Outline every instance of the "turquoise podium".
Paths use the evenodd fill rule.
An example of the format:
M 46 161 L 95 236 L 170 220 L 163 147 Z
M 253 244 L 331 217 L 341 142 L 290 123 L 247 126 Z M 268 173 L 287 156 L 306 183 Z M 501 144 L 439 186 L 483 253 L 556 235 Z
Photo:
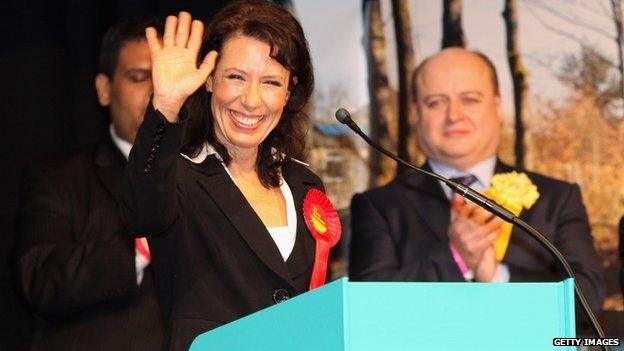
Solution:
M 573 279 L 568 279 L 559 283 L 462 283 L 350 282 L 345 278 L 260 311 L 198 336 L 191 345 L 190 351 L 233 350 L 301 350 L 320 351 L 441 350 L 574 350 L 574 348 L 553 346 L 553 337 L 575 337 L 574 294 Z

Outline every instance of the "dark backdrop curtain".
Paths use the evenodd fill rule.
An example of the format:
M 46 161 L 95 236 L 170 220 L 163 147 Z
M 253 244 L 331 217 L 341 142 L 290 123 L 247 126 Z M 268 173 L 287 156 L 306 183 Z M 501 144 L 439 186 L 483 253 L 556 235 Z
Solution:
M 89 1 L 79 0 L 57 1 L 33 0 L 3 0 L 0 5 L 2 11 L 0 57 L 2 95 L 0 110 L 2 120 L 1 157 L 3 169 L 0 173 L 0 205 L 0 350 L 21 350 L 29 339 L 28 314 L 12 283 L 11 254 L 14 241 L 14 221 L 19 193 L 20 179 L 25 166 L 43 158 L 61 156 L 98 141 L 106 134 L 108 123 L 106 112 L 99 108 L 93 85 L 100 39 L 110 25 L 130 16 L 142 14 L 168 15 L 183 10 L 190 11 L 196 18 L 207 19 L 227 1 L 203 0 L 189 1 L 163 0 L 99 0 Z

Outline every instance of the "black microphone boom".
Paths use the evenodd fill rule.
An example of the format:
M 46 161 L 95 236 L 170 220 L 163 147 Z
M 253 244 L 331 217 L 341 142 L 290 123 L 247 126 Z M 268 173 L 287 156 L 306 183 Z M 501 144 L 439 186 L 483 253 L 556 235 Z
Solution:
M 516 218 L 514 214 L 483 195 L 467 186 L 436 174 L 417 167 L 401 159 L 388 151 L 369 138 L 357 125 L 352 119 L 349 112 L 345 108 L 341 108 L 336 111 L 335 116 L 338 121 L 346 125 L 373 147 L 380 152 L 391 158 L 400 164 L 441 181 L 450 187 L 453 191 L 474 202 L 479 204 L 487 210 L 494 213 L 498 216 L 509 222 Z
M 451 180 L 440 175 L 415 166 L 403 160 L 379 145 L 368 137 L 357 125 L 352 119 L 349 112 L 345 108 L 341 108 L 336 111 L 335 116 L 338 121 L 346 125 L 362 138 L 370 145 L 378 151 L 389 157 L 402 165 L 443 182 L 452 189 L 452 190 L 502 219 L 519 227 L 542 245 L 545 249 L 551 253 L 564 268 L 568 276 L 574 279 L 575 292 L 585 314 L 589 320 L 596 335 L 601 338 L 605 338 L 604 332 L 592 311 L 591 310 L 572 269 L 562 253 L 542 234 L 537 230 L 503 207 L 494 202 L 475 190 L 469 187 Z M 603 350 L 611 350 L 610 346 L 604 345 Z

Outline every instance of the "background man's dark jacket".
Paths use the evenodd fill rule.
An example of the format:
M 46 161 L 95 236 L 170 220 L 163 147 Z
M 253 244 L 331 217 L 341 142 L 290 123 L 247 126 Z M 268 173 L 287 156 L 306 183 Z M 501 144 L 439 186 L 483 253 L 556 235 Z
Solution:
M 409 172 L 386 185 L 354 196 L 351 206 L 352 220 L 352 237 L 349 269 L 352 280 L 424 281 L 465 281 L 449 250 L 448 228 L 450 220 L 450 204 L 439 182 L 416 172 Z M 602 269 L 593 245 L 587 216 L 578 186 L 533 173 L 526 172 L 541 196 L 530 209 L 522 211 L 521 218 L 546 235 L 565 256 L 575 272 L 593 310 L 599 312 L 605 293 Z M 561 281 L 566 274 L 550 254 L 528 235 L 514 227 L 508 249 L 503 261 L 510 268 L 510 281 Z M 495 173 L 512 172 L 512 167 L 497 162 Z
M 163 325 L 151 267 L 146 269 L 141 285 L 137 285 L 135 262 L 134 240 L 121 223 L 118 206 L 119 188 L 124 169 L 125 159 L 109 138 L 97 147 L 79 153 L 59 163 L 43 165 L 29 174 L 24 191 L 18 219 L 17 269 L 22 290 L 36 318 L 37 329 L 32 350 L 159 350 L 163 337 Z

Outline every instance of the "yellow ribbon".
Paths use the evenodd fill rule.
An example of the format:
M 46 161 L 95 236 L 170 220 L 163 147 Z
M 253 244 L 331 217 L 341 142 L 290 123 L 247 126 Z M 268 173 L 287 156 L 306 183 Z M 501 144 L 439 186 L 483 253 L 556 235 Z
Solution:
M 491 187 L 485 190 L 484 195 L 493 200 L 513 213 L 518 217 L 522 210 L 531 208 L 540 196 L 536 186 L 534 185 L 525 173 L 520 173 L 513 171 L 508 173 L 495 174 L 492 178 L 491 183 Z M 503 260 L 510 240 L 512 229 L 512 223 L 504 222 L 501 227 L 499 234 L 494 242 L 494 246 L 496 258 L 499 262 Z

